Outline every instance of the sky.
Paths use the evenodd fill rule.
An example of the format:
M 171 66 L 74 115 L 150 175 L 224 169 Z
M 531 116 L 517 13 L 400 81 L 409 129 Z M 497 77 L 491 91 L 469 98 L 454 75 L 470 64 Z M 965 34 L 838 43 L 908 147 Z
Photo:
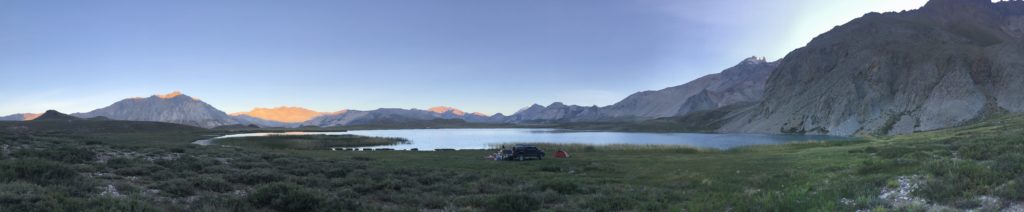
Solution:
M 67 113 L 91 111 L 125 98 L 180 91 L 229 113 L 249 110 L 255 107 L 299 106 L 326 112 L 344 109 L 421 108 L 443 105 L 476 112 L 509 114 L 535 103 L 546 105 L 553 102 L 602 106 L 612 104 L 635 92 L 670 87 L 728 68 L 753 55 L 776 61 L 825 31 L 868 13 L 917 9 L 927 0 L 788 0 L 766 1 L 742 0 L 375 0 L 89 0 L 0 0 L 0 115 L 54 109 Z

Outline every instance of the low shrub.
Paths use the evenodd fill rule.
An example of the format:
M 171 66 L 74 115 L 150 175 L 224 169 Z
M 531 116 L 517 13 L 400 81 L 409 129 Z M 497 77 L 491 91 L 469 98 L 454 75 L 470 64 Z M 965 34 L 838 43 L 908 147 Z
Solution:
M 420 207 L 428 209 L 441 209 L 447 206 L 448 204 L 448 200 L 447 202 L 445 198 L 443 198 L 438 195 L 427 195 L 419 197 Z
M 109 168 L 117 169 L 136 166 L 141 163 L 141 161 L 136 159 L 122 158 L 113 158 L 106 161 L 106 166 Z
M 515 212 L 527 211 L 531 211 L 538 210 L 541 205 L 540 201 L 533 197 L 529 195 L 523 194 L 504 194 L 496 196 L 486 203 L 486 208 L 490 211 Z
M 28 158 L 24 159 L 17 159 L 0 161 L 0 182 L 10 182 L 19 180 L 44 185 L 49 185 L 73 183 L 79 176 L 74 170 L 64 165 L 46 160 L 34 158 Z
M 91 210 L 98 211 L 126 211 L 151 212 L 161 211 L 153 205 L 151 203 L 133 198 L 124 198 L 102 197 L 95 198 L 92 198 L 84 205 Z
M 113 172 L 119 175 L 126 176 L 147 176 L 153 173 L 155 173 L 161 169 L 161 167 L 155 165 L 149 164 L 139 165 L 121 168 L 114 170 Z
M 0 211 L 32 211 L 41 210 L 40 203 L 47 199 L 45 189 L 39 185 L 23 182 L 0 183 Z
M 1024 174 L 1023 176 L 1018 177 L 1014 180 L 1001 187 L 1001 190 L 997 192 L 1001 198 L 1014 201 L 1024 201 Z
M 541 191 L 552 190 L 561 194 L 571 194 L 578 193 L 582 191 L 581 187 L 576 183 L 570 181 L 558 180 L 551 181 L 546 181 L 542 182 L 538 185 Z
M 1010 178 L 1024 174 L 1024 155 L 1017 153 L 1011 153 L 1009 154 L 1005 154 L 996 158 L 994 166 L 992 168 L 995 172 L 1001 173 Z
M 870 174 L 881 173 L 886 171 L 900 168 L 899 164 L 897 164 L 895 160 L 874 159 L 870 159 L 862 162 L 856 171 L 860 174 Z
M 628 210 L 634 208 L 636 204 L 636 201 L 625 197 L 617 196 L 612 196 L 605 195 L 594 198 L 587 202 L 587 207 L 595 211 L 619 211 Z
M 233 189 L 232 185 L 223 179 L 219 177 L 209 176 L 202 176 L 200 177 L 192 178 L 191 181 L 196 189 L 217 192 L 225 192 L 232 191 Z
M 329 178 L 342 178 L 348 175 L 348 173 L 352 171 L 351 170 L 347 168 L 341 167 L 334 167 L 324 172 L 324 175 Z
M 209 176 L 202 176 L 185 179 L 176 179 L 166 180 L 156 187 L 166 193 L 171 194 L 171 196 L 181 197 L 185 197 L 193 195 L 198 191 L 228 192 L 233 190 L 232 185 L 220 178 Z
M 561 168 L 557 166 L 548 165 L 544 165 L 539 168 L 540 171 L 547 172 L 561 172 Z
M 971 198 L 975 195 L 989 193 L 994 186 L 1002 181 L 999 173 L 995 173 L 990 169 L 968 160 L 945 159 L 927 164 L 925 168 L 931 176 L 922 187 L 915 193 L 928 199 L 938 201 L 944 203 L 954 203 L 958 201 Z
M 197 172 L 202 170 L 204 167 L 217 165 L 221 164 L 218 161 L 210 159 L 204 158 L 198 158 L 190 156 L 183 156 L 173 160 L 158 160 L 154 162 L 157 164 L 173 170 L 180 171 L 193 171 Z
M 285 176 L 276 172 L 272 170 L 264 169 L 255 169 L 253 170 L 246 170 L 242 172 L 238 172 L 229 175 L 225 178 L 230 182 L 244 184 L 249 185 L 253 185 L 274 182 L 280 181 L 286 178 Z
M 184 179 L 170 179 L 172 180 L 167 180 L 161 183 L 157 187 L 158 190 L 159 188 L 162 192 L 170 194 L 177 197 L 185 197 L 193 195 L 195 190 L 192 182 Z
M 20 158 L 25 157 L 34 157 L 56 161 L 67 163 L 82 163 L 94 160 L 96 157 L 96 153 L 87 149 L 68 146 L 61 146 L 61 147 L 50 149 L 28 149 L 17 151 L 12 153 L 12 156 Z
M 316 191 L 293 184 L 289 183 L 275 183 L 259 187 L 254 193 L 249 196 L 250 202 L 257 207 L 264 207 L 282 211 L 312 211 L 318 208 L 324 200 L 324 195 Z
M 877 155 L 883 158 L 891 159 L 893 158 L 897 158 L 910 153 L 915 152 L 915 150 L 907 147 L 897 146 L 891 146 L 893 147 L 883 148 L 877 151 Z

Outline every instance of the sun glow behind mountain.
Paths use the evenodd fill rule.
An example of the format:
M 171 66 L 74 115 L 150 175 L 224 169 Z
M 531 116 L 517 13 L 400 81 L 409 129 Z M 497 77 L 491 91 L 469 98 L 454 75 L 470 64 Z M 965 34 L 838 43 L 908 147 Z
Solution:
M 456 115 L 463 116 L 461 115 L 465 115 L 465 112 L 461 110 L 452 107 L 442 106 L 436 106 L 438 107 L 434 107 L 427 109 L 430 111 L 437 113 L 445 113 L 450 111 L 451 112 Z
M 37 118 L 43 114 L 29 113 L 25 113 L 27 114 L 22 114 L 24 120 L 33 120 Z
M 165 99 L 169 99 L 177 97 L 182 95 L 183 94 L 179 91 L 174 91 L 174 92 L 166 94 L 160 95 L 154 95 L 157 96 L 158 98 Z
M 299 107 L 292 107 L 282 106 L 284 107 L 268 108 L 256 108 L 247 112 L 232 113 L 231 116 L 238 116 L 245 115 L 262 119 L 267 120 L 288 123 L 298 123 L 310 120 L 318 116 L 324 115 L 325 113 L 311 110 Z

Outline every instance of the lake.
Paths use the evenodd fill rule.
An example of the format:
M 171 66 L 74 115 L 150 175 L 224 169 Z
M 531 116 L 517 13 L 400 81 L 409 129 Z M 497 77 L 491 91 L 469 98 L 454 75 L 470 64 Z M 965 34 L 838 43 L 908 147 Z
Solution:
M 488 149 L 497 144 L 516 143 L 567 143 L 601 145 L 616 144 L 633 144 L 680 145 L 703 148 L 727 149 L 744 146 L 809 141 L 841 141 L 853 139 L 849 137 L 789 135 L 739 134 L 672 133 L 616 132 L 581 131 L 572 131 L 553 129 L 537 129 L 505 128 L 503 129 L 411 129 L 389 130 L 357 130 L 345 132 L 300 132 L 278 133 L 253 133 L 228 135 L 217 138 L 260 136 L 265 136 L 273 134 L 321 134 L 336 135 L 347 134 L 367 136 L 394 137 L 400 137 L 408 139 L 412 143 L 386 146 L 376 146 L 372 148 L 390 148 L 398 150 L 406 150 L 414 148 L 421 150 L 448 149 Z

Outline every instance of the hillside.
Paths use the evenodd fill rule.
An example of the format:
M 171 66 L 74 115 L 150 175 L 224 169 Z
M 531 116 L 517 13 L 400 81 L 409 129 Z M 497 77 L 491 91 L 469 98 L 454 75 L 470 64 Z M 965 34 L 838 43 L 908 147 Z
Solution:
M 751 57 L 719 73 L 707 75 L 684 84 L 655 91 L 646 91 L 635 93 L 616 103 L 605 107 L 568 105 L 558 102 L 545 106 L 535 104 L 507 117 L 501 119 L 508 123 L 592 123 L 628 123 L 684 115 L 695 112 L 710 110 L 742 103 L 759 102 L 763 97 L 765 82 L 778 64 L 777 62 L 768 62 L 763 58 Z
M 768 62 L 762 58 L 752 57 L 744 60 L 738 64 L 719 73 L 705 76 L 681 85 L 656 91 L 646 91 L 633 94 L 619 102 L 602 109 L 602 113 L 609 117 L 642 119 L 643 120 L 684 115 L 691 112 L 714 109 L 738 103 L 760 101 L 763 97 L 765 82 L 778 65 L 778 62 Z
M 156 95 L 146 98 L 131 98 L 119 101 L 107 107 L 98 109 L 85 113 L 77 113 L 72 115 L 85 118 L 101 116 L 116 120 L 143 121 L 152 121 L 173 123 L 210 128 L 223 125 L 240 124 L 237 120 L 223 112 L 200 100 L 190 97 L 179 92 L 162 95 Z
M 456 120 L 460 122 L 485 123 L 491 123 L 490 117 L 479 113 L 467 113 L 455 108 L 440 106 L 442 107 L 434 107 L 427 110 L 414 109 L 384 108 L 366 111 L 356 110 L 346 110 L 320 116 L 316 117 L 311 120 L 304 122 L 303 125 L 327 127 L 336 126 L 369 125 L 403 125 L 403 122 L 408 122 L 412 125 L 422 125 L 422 123 L 429 123 L 437 119 Z
M 1024 94 L 1018 91 L 1024 84 L 1024 2 L 1007 2 L 993 3 L 986 0 L 933 0 L 919 10 L 885 14 L 871 13 L 836 28 L 815 38 L 805 47 L 793 51 L 779 62 L 779 66 L 767 82 L 764 101 L 739 115 L 722 128 L 722 132 L 795 133 L 843 135 L 861 134 L 903 134 L 958 126 L 994 113 L 1009 112 L 1024 112 Z
M 62 113 L 59 112 L 55 110 L 47 110 L 46 112 L 32 120 L 30 120 L 34 122 L 47 121 L 62 121 L 81 120 L 81 118 L 80 118 Z

